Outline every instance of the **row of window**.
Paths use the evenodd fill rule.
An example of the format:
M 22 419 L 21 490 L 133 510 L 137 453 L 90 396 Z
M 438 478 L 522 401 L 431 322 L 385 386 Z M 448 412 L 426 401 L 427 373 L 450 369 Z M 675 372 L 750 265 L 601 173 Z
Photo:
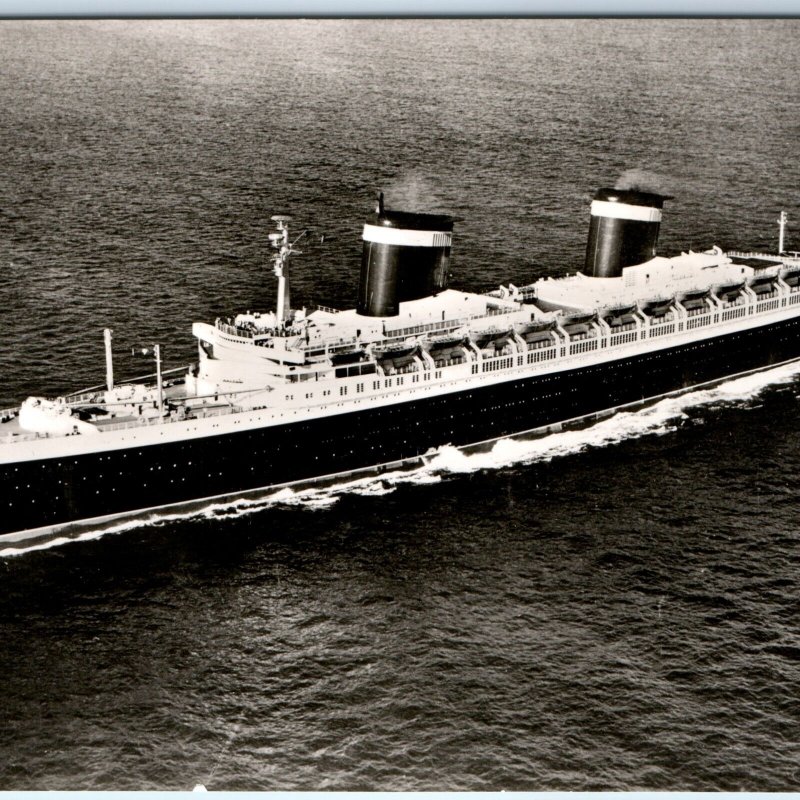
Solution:
M 591 340 L 587 340 L 575 343 L 570 346 L 570 353 L 575 354 L 589 351 L 597 349 L 598 344 L 596 338 Z M 614 345 L 615 344 L 620 342 L 613 341 Z
M 445 332 L 451 329 L 456 328 L 467 320 L 448 320 L 433 323 L 410 326 L 405 328 L 388 330 L 386 332 L 386 336 L 391 338 L 400 337 L 405 337 L 416 334 L 425 332 L 438 331 Z
M 660 336 L 670 334 L 675 332 L 675 323 L 671 324 L 660 326 L 656 328 L 651 328 L 649 334 L 651 338 Z
M 693 329 L 704 326 L 710 324 L 711 320 L 711 315 L 705 315 L 703 316 L 699 316 L 688 320 L 686 324 L 687 330 Z
M 732 308 L 722 312 L 722 321 L 726 321 L 731 319 L 743 317 L 746 312 L 746 308 L 742 307 Z
M 513 365 L 513 357 L 506 357 L 484 362 L 482 363 L 483 372 L 487 372 L 501 370 L 511 368 Z
M 373 363 L 365 363 L 359 364 L 336 368 L 335 373 L 335 377 L 338 378 L 350 377 L 377 373 L 376 372 L 376 365 Z
M 611 346 L 619 345 L 635 341 L 637 337 L 637 332 L 630 332 L 632 333 L 617 334 L 611 336 Z
M 556 348 L 548 348 L 550 349 L 527 353 L 527 363 L 531 364 L 546 360 L 554 359 L 556 355 Z

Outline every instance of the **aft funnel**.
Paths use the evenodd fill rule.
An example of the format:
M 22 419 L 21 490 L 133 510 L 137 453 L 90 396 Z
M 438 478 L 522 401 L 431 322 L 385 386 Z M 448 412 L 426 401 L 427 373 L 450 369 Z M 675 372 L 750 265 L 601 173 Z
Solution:
M 642 263 L 655 257 L 664 200 L 670 197 L 634 190 L 620 190 L 605 188 L 598 190 L 591 205 L 591 218 L 584 273 L 594 277 L 619 277 L 624 267 Z

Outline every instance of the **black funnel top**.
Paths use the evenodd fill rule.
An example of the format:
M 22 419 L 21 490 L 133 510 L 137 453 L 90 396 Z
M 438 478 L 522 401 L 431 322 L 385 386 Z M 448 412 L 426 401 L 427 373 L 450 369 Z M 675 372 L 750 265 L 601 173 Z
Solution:
M 376 213 L 372 219 L 368 220 L 368 224 L 400 229 L 423 231 L 452 231 L 454 219 L 448 215 L 410 212 L 382 209 Z
M 665 200 L 673 199 L 671 196 L 631 189 L 624 189 L 602 188 L 597 190 L 593 200 L 616 202 L 633 205 L 646 206 L 654 208 L 662 209 Z

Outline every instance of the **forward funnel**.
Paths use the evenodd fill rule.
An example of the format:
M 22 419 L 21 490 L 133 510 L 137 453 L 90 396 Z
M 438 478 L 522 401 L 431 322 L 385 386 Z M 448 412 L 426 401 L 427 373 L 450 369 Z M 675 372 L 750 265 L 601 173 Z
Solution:
M 621 190 L 605 188 L 598 190 L 591 205 L 591 218 L 584 274 L 595 277 L 619 277 L 624 267 L 642 263 L 655 257 L 664 200 L 669 199 L 667 196 L 635 190 Z
M 434 295 L 447 288 L 453 224 L 453 219 L 446 215 L 413 213 L 385 209 L 381 193 L 375 215 L 364 227 L 361 271 L 357 309 L 358 314 L 376 317 L 397 316 L 401 302 Z

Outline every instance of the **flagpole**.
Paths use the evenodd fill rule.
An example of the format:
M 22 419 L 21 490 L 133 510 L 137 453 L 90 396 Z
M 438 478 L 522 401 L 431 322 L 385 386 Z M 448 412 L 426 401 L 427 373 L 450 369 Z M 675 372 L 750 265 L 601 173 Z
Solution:
M 114 389 L 113 369 L 112 350 L 112 337 L 113 331 L 107 327 L 104 331 L 104 335 L 106 362 L 106 378 L 107 390 L 110 391 Z
M 161 353 L 159 344 L 154 344 L 154 352 L 156 363 L 157 386 L 158 402 L 158 407 L 159 413 L 163 414 L 163 409 L 164 405 L 163 400 L 163 386 L 161 366 Z

